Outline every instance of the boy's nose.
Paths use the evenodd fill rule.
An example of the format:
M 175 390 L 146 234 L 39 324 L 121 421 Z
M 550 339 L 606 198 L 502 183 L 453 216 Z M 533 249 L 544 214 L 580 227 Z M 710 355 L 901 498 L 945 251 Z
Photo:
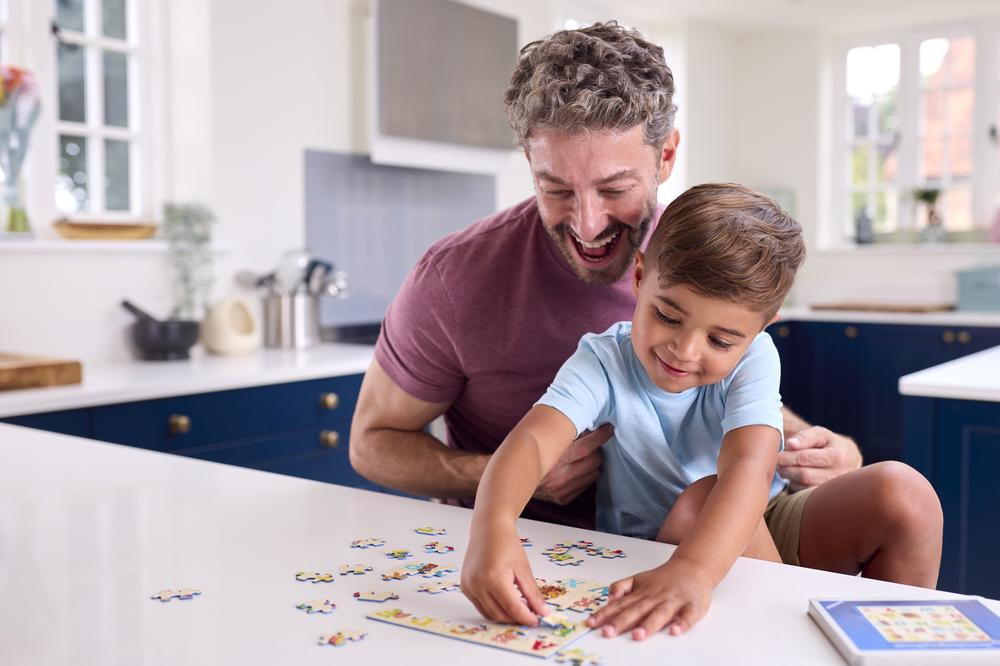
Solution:
M 686 335 L 688 336 L 679 336 L 672 339 L 668 345 L 668 348 L 679 361 L 686 363 L 697 361 L 697 348 L 695 343 L 694 336 Z

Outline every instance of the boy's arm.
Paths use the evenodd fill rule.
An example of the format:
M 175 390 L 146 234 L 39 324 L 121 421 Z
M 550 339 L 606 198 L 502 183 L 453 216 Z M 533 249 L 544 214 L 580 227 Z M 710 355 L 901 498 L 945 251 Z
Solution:
M 747 546 L 764 512 L 773 475 L 780 441 L 778 432 L 770 426 L 752 425 L 733 429 L 724 438 L 717 468 L 718 479 L 703 506 L 693 528 L 667 562 L 654 569 L 617 582 L 611 588 L 611 601 L 587 621 L 590 627 L 604 626 L 604 636 L 613 636 L 634 627 L 633 638 L 641 640 L 668 625 L 673 634 L 683 633 L 707 611 L 712 592 Z
M 516 520 L 541 480 L 576 438 L 576 428 L 570 419 L 554 408 L 536 404 L 517 425 L 490 460 L 484 472 L 477 492 L 466 558 L 462 568 L 461 589 L 483 615 L 497 621 L 533 626 L 537 621 L 536 615 L 545 614 L 545 605 L 536 587 L 526 556 L 517 536 Z M 528 602 L 527 608 L 521 600 L 522 593 Z

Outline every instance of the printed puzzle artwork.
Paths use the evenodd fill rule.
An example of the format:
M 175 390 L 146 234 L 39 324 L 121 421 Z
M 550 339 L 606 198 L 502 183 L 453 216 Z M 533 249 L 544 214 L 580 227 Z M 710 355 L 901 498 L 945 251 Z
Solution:
M 320 635 L 319 642 L 320 645 L 331 645 L 337 647 L 343 646 L 349 641 L 360 641 L 367 635 L 367 631 L 357 630 L 347 630 L 330 634 Z
M 467 624 L 459 621 L 409 613 L 399 608 L 389 608 L 367 615 L 370 619 L 451 638 L 534 656 L 545 658 L 564 648 L 590 630 L 583 622 L 554 612 L 541 620 L 545 623 L 535 627 L 521 627 L 489 622 Z
M 384 553 L 387 558 L 401 560 L 411 557 L 411 552 L 407 550 L 391 550 Z
M 456 590 L 460 587 L 458 582 L 454 581 L 434 581 L 430 582 L 423 582 L 418 587 L 418 591 L 425 592 L 432 594 L 438 594 L 442 592 Z
M 577 566 L 583 563 L 583 559 L 575 557 L 570 551 L 571 547 L 558 544 L 543 551 L 542 555 L 547 558 L 550 562 L 560 566 Z
M 201 594 L 201 590 L 194 588 L 183 588 L 179 590 L 163 590 L 151 596 L 150 599 L 158 600 L 165 603 L 175 599 L 184 600 L 188 600 L 192 599 L 196 596 Z
M 370 591 L 364 592 L 354 592 L 353 597 L 360 601 L 368 601 L 372 602 L 383 603 L 388 600 L 399 600 L 399 595 L 394 592 L 380 591 L 382 592 Z
M 339 575 L 346 575 L 351 574 L 358 575 L 362 575 L 367 572 L 373 571 L 372 567 L 361 564 L 357 564 L 353 565 L 342 565 L 339 569 Z
M 917 642 L 926 643 L 936 643 L 945 642 L 958 643 L 989 642 L 993 640 L 963 613 L 952 605 L 943 604 L 923 606 L 858 606 L 858 610 L 879 632 L 885 640 L 891 643 Z
M 434 541 L 425 545 L 425 551 L 428 553 L 433 553 L 440 554 L 452 552 L 456 549 L 452 546 L 443 544 L 436 541 Z
M 562 650 L 556 653 L 555 662 L 565 664 L 572 666 L 598 666 L 601 662 L 601 657 L 595 653 L 586 653 L 582 648 L 571 648 Z
M 366 538 L 352 541 L 351 546 L 353 548 L 366 549 L 372 547 L 382 547 L 385 543 L 384 539 L 378 538 Z
M 313 583 L 330 583 L 334 581 L 334 575 L 330 573 L 299 571 L 295 576 L 298 581 L 310 581 Z
M 419 534 L 432 536 L 443 535 L 447 535 L 447 530 L 442 528 L 437 528 L 427 526 L 423 527 L 415 528 L 414 531 Z
M 612 548 L 597 546 L 592 542 L 584 540 L 580 540 L 572 543 L 568 542 L 557 543 L 542 553 L 552 561 L 559 563 L 572 558 L 569 554 L 573 549 L 582 550 L 589 556 L 599 556 L 607 559 L 611 559 L 625 557 L 626 555 L 622 549 Z M 577 562 L 564 562 L 575 564 Z
M 401 567 L 382 573 L 382 580 L 402 580 L 412 575 L 420 575 L 427 578 L 434 577 L 442 577 L 450 573 L 454 573 L 458 570 L 458 566 L 448 566 L 432 563 L 420 563 L 418 562 L 405 565 Z
M 317 599 L 304 602 L 296 605 L 296 608 L 306 611 L 308 614 L 317 613 L 332 613 L 336 608 L 336 604 L 329 600 L 325 599 Z
M 576 578 L 558 579 L 549 584 L 545 579 L 535 578 L 539 591 L 546 603 L 562 611 L 571 611 L 592 613 L 599 609 L 608 599 L 608 586 L 602 583 Z

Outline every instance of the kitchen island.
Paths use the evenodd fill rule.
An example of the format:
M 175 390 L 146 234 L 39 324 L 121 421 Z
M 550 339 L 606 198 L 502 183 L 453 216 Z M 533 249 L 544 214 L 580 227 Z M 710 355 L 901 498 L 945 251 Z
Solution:
M 475 610 L 458 591 L 433 596 L 416 592 L 417 580 L 381 582 L 379 574 L 400 564 L 380 552 L 392 548 L 410 549 L 415 560 L 461 565 L 471 512 L 463 509 L 8 425 L 0 425 L 0 661 L 11 666 L 87 665 L 290 664 L 539 664 L 539 660 L 365 620 L 363 615 L 387 606 L 353 600 L 353 591 L 392 588 L 401 598 L 389 604 L 406 610 L 476 620 Z M 840 656 L 806 614 L 809 597 L 876 599 L 948 598 L 944 593 L 741 558 L 716 591 L 710 614 L 687 635 L 675 638 L 659 635 L 639 644 L 624 636 L 606 641 L 593 632 L 573 644 L 603 656 L 605 664 L 652 663 L 841 665 Z M 573 576 L 607 582 L 663 562 L 673 547 L 522 519 L 518 529 L 534 543 L 527 551 L 537 576 L 552 579 Z M 589 558 L 571 571 L 543 560 L 540 552 L 553 543 L 581 539 L 625 549 L 626 559 Z M 329 585 L 295 581 L 296 571 L 336 571 L 342 564 L 365 563 L 375 570 L 361 576 L 339 576 Z M 338 647 L 317 644 L 319 635 L 343 629 L 362 629 L 369 633 L 362 641 Z M 163 603 L 149 599 L 159 590 L 197 586 L 203 593 L 192 600 Z M 307 615 L 295 605 L 324 595 L 338 605 L 332 615 Z M 352 539 L 384 537 L 385 549 L 351 550 Z M 454 546 L 454 553 L 426 556 L 422 546 L 435 539 Z M 448 529 L 445 537 L 423 537 L 412 530 L 427 525 Z

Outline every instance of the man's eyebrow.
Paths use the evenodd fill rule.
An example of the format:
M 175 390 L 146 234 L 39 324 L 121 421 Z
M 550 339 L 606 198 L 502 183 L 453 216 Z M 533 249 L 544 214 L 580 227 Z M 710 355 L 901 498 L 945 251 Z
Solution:
M 568 183 L 547 171 L 545 170 L 540 170 L 536 172 L 536 177 L 539 179 L 546 180 L 557 184 L 564 185 L 568 185 Z
M 673 300 L 668 297 L 660 295 L 656 297 L 670 307 L 687 316 L 688 314 L 682 307 Z M 714 329 L 742 339 L 747 337 L 744 333 L 738 330 L 719 326 L 715 326 Z
M 638 178 L 638 172 L 634 169 L 624 169 L 607 176 L 599 179 L 593 182 L 594 185 L 602 185 L 619 180 L 630 178 Z M 543 169 L 536 172 L 535 174 L 538 179 L 544 180 L 568 187 L 569 183 L 549 172 Z

